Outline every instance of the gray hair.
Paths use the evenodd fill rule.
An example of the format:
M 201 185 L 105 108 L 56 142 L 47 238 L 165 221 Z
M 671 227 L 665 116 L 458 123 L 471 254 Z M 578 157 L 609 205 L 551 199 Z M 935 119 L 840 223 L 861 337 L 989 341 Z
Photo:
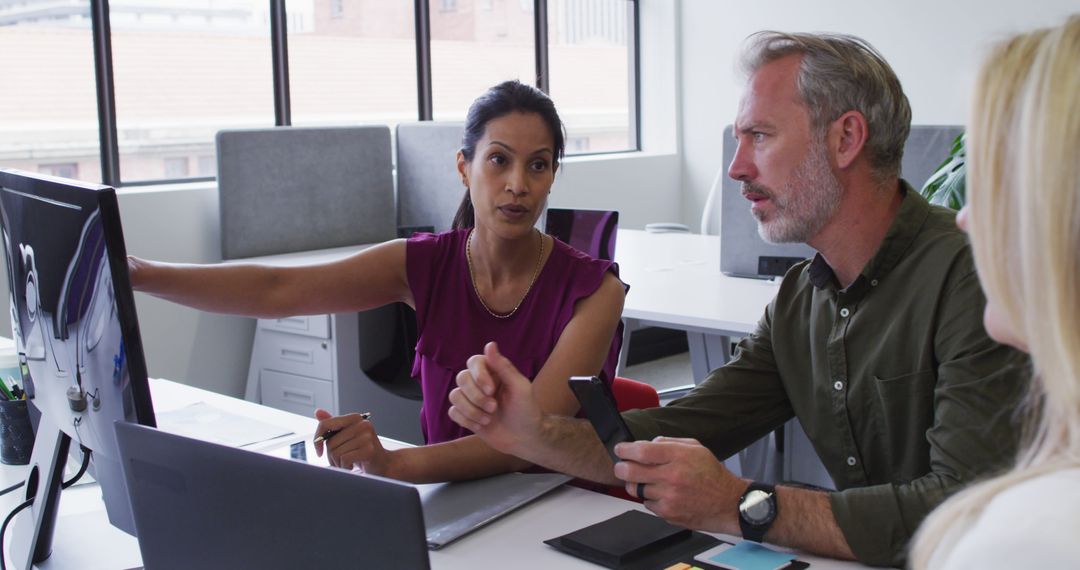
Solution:
M 867 147 L 871 164 L 879 180 L 899 176 L 904 145 L 910 131 L 911 111 L 908 100 L 895 73 L 878 51 L 865 41 L 854 36 L 838 34 L 786 33 L 764 30 L 747 38 L 740 67 L 748 77 L 766 64 L 792 54 L 800 54 L 802 58 L 796 84 L 800 97 L 809 110 L 812 127 L 820 133 L 832 122 L 848 111 L 855 110 L 864 116 L 868 125 Z

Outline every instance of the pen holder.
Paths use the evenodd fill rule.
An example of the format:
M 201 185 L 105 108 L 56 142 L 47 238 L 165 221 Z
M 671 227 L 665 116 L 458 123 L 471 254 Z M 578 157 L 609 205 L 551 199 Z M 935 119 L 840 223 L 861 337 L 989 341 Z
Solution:
M 30 461 L 34 445 L 35 437 L 30 419 L 26 400 L 16 400 L 12 401 L 0 401 L 0 463 L 11 465 L 27 465 Z

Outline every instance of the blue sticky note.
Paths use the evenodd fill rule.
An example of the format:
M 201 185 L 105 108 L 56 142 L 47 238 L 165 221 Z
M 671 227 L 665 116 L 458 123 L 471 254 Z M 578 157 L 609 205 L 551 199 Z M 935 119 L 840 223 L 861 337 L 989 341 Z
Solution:
M 795 557 L 795 555 L 772 550 L 755 542 L 745 540 L 720 552 L 706 552 L 704 557 L 700 555 L 694 559 L 718 566 L 735 570 L 776 570 L 788 566 Z

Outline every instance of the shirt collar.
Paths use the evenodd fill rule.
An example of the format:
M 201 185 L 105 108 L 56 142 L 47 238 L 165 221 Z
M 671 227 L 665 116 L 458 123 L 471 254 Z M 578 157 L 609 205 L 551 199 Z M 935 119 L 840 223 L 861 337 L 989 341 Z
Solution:
M 904 180 L 900 180 L 900 186 L 903 198 L 900 208 L 877 251 L 863 269 L 853 286 L 864 280 L 876 281 L 882 279 L 900 260 L 920 231 L 930 212 L 930 204 Z M 808 276 L 812 285 L 819 289 L 823 289 L 831 283 L 835 283 L 835 274 L 821 254 L 817 253 L 808 269 Z

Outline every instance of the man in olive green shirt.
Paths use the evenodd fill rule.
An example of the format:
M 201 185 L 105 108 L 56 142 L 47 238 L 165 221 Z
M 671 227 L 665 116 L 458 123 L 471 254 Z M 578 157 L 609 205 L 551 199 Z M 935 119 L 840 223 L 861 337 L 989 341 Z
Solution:
M 491 344 L 458 377 L 459 388 L 451 394 L 451 417 L 499 450 L 581 477 L 625 486 L 657 514 L 681 526 L 746 536 L 838 558 L 855 558 L 869 564 L 902 565 L 908 540 L 927 513 L 967 482 L 1006 466 L 1016 450 L 1015 406 L 1029 375 L 1024 356 L 989 339 L 982 325 L 984 302 L 965 235 L 955 226 L 953 211 L 930 205 L 899 177 L 899 165 L 910 122 L 910 108 L 894 72 L 867 43 L 847 36 L 763 33 L 753 36 L 744 62 L 750 78 L 734 124 L 738 148 L 728 174 L 739 181 L 764 239 L 775 242 L 805 241 L 820 253 L 789 271 L 755 332 L 741 341 L 732 361 L 711 373 L 691 394 L 663 408 L 627 412 L 624 419 L 639 442 L 619 444 L 615 467 L 587 422 L 542 413 L 526 381 Z M 840 491 L 828 492 L 781 485 L 774 488 L 734 477 L 719 462 L 794 417 L 798 418 Z

